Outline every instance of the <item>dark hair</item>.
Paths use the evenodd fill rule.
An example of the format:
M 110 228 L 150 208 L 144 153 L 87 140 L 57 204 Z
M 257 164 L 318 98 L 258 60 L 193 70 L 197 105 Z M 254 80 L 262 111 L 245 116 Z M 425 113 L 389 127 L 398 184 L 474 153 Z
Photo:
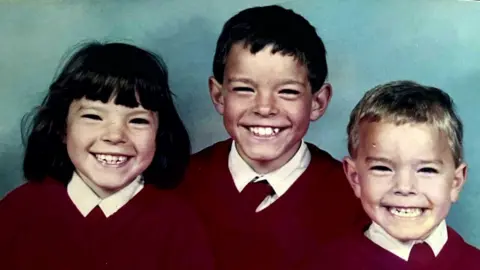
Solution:
M 93 42 L 83 46 L 73 54 L 50 86 L 47 94 L 40 106 L 22 119 L 22 136 L 26 145 L 23 166 L 24 177 L 29 181 L 40 181 L 47 177 L 53 178 L 66 184 L 72 177 L 74 167 L 68 155 L 64 140 L 66 129 L 66 121 L 70 104 L 74 101 L 82 98 L 105 103 L 115 97 L 114 103 L 132 108 L 141 105 L 146 109 L 159 113 L 159 123 L 156 138 L 156 151 L 152 162 L 143 174 L 145 183 L 151 183 L 163 188 L 173 188 L 183 176 L 183 172 L 188 164 L 191 148 L 189 137 L 180 117 L 176 110 L 168 83 L 168 71 L 160 56 L 131 45 L 120 43 L 103 43 Z
M 237 43 L 244 43 L 245 48 L 250 48 L 250 52 L 254 54 L 262 50 L 265 46 L 272 45 L 272 53 L 280 52 L 284 55 L 288 55 L 293 56 L 306 66 L 308 70 L 309 81 L 313 91 L 315 92 L 321 88 L 328 74 L 328 69 L 326 61 L 326 50 L 323 41 L 318 35 L 315 28 L 303 17 L 291 10 L 275 5 L 267 6 L 249 8 L 239 12 L 226 22 L 217 41 L 216 49 L 214 57 L 213 68 L 214 77 L 218 82 L 223 83 L 224 71 L 227 57 L 233 45 Z

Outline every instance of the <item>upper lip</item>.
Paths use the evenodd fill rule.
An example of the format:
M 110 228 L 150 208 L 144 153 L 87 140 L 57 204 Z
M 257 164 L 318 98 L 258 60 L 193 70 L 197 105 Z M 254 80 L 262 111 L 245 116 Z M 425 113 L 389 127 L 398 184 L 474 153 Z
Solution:
M 424 209 L 425 208 L 429 208 L 427 207 L 420 206 L 406 205 L 383 205 L 384 207 L 391 208 L 420 208 Z
M 130 157 L 134 155 L 132 155 L 123 153 L 107 152 L 92 152 L 92 154 L 97 155 L 104 155 L 119 156 L 123 156 Z
M 242 125 L 248 128 L 254 127 L 269 128 L 277 128 L 282 129 L 288 127 L 286 126 L 269 125 L 262 125 L 258 124 L 260 125 Z

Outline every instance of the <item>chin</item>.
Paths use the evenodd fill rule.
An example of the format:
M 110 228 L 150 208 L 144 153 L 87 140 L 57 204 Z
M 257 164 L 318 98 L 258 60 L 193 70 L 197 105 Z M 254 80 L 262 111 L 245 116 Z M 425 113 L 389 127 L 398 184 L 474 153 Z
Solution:
M 253 161 L 260 162 L 269 162 L 277 160 L 280 156 L 275 150 L 270 151 L 265 149 L 257 149 L 259 150 L 250 151 L 246 151 L 245 153 L 247 158 Z

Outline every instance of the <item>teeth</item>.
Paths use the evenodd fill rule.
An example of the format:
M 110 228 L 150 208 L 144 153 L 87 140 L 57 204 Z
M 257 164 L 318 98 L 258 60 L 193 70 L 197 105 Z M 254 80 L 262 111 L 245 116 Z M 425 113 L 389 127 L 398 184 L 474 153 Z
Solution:
M 269 137 L 270 136 L 275 136 L 280 130 L 279 128 L 265 127 L 250 127 L 249 129 L 254 135 L 259 136 Z
M 125 156 L 110 155 L 104 154 L 97 154 L 95 155 L 97 159 L 97 160 L 104 164 L 113 165 L 118 165 L 124 163 L 127 159 L 127 157 Z
M 401 217 L 415 217 L 420 216 L 423 212 L 424 211 L 420 208 L 404 208 L 390 207 L 389 210 L 393 215 Z

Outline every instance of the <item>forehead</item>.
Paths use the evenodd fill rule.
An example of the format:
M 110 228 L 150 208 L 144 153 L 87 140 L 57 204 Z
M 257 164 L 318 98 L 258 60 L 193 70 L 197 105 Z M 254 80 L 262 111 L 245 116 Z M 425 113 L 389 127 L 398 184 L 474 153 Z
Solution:
M 390 122 L 378 122 L 360 123 L 358 153 L 360 155 L 382 155 L 389 158 L 408 159 L 453 159 L 449 145 L 447 136 L 438 129 L 428 124 L 412 124 L 410 123 L 398 125 Z
M 272 53 L 272 46 L 270 45 L 265 47 L 260 51 L 254 54 L 251 53 L 249 47 L 245 47 L 243 43 L 235 43 L 232 47 L 227 56 L 225 68 L 225 75 L 239 74 L 255 78 L 255 77 L 272 80 L 277 79 L 287 79 L 307 81 L 308 77 L 308 72 L 305 66 L 293 56 L 288 55 L 284 55 L 280 52 Z

